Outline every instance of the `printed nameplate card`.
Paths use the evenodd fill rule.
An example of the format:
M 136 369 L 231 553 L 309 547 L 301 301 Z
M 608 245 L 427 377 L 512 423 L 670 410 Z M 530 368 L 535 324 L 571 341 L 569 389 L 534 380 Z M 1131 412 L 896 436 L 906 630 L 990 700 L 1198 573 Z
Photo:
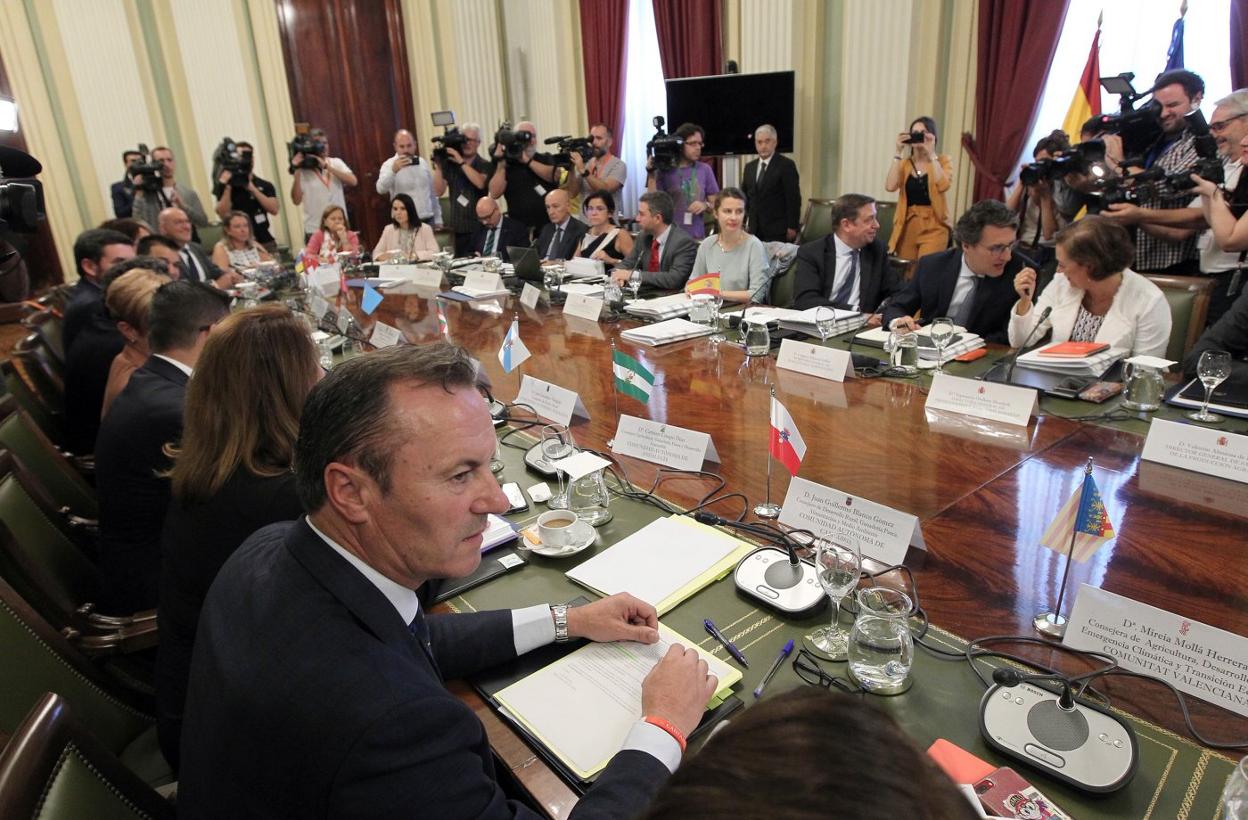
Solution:
M 1184 423 L 1155 419 L 1151 423 L 1142 454 L 1143 459 L 1236 481 L 1248 483 L 1248 437 Z
M 381 267 L 379 272 L 387 277 L 400 279 L 421 286 L 435 288 L 440 288 L 442 281 L 442 274 L 440 270 L 424 266 L 409 264 L 392 264 Z
M 715 462 L 720 460 L 710 434 L 627 415 L 621 415 L 611 448 L 613 452 L 638 458 L 672 468 L 683 470 L 700 470 L 705 459 Z
M 315 289 L 325 296 L 331 296 L 337 293 L 340 288 L 341 271 L 338 263 L 316 266 L 310 272 L 311 282 Z
M 502 280 L 499 274 L 483 271 L 470 271 L 465 274 L 463 286 L 466 290 L 486 292 L 498 292 L 504 290 Z
M 789 485 L 778 521 L 793 528 L 809 530 L 818 537 L 848 535 L 858 539 L 863 554 L 889 566 L 903 563 L 908 547 L 926 550 L 920 524 L 916 516 L 794 476 Z
M 582 294 L 567 293 L 563 311 L 565 315 L 577 317 L 596 322 L 599 320 L 604 303 L 602 299 Z
M 524 307 L 534 309 L 536 308 L 541 294 L 541 290 L 530 283 L 524 283 L 520 297 L 520 302 Z
M 1122 667 L 1166 680 L 1181 691 L 1248 717 L 1248 638 L 1171 613 L 1083 583 L 1080 588 L 1069 616 L 1063 644 L 1077 649 L 1103 652 L 1116 658 Z
M 1038 395 L 1034 389 L 957 377 L 942 373 L 936 373 L 924 407 L 959 413 L 1002 423 L 1026 426 L 1038 409 Z
M 848 352 L 818 345 L 783 338 L 777 358 L 776 367 L 840 382 L 853 375 L 852 359 Z
M 514 403 L 530 406 L 540 416 L 566 426 L 570 425 L 573 415 L 589 419 L 590 415 L 576 392 L 527 375 L 523 375 L 520 389 Z
M 377 348 L 383 348 L 396 345 L 402 340 L 402 334 L 400 330 L 391 326 L 381 322 L 377 322 L 370 336 L 369 343 Z

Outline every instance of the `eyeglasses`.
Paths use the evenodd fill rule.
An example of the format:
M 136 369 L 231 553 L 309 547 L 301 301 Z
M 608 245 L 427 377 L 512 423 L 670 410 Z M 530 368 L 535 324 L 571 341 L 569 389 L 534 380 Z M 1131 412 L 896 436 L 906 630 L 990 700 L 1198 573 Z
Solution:
M 848 680 L 830 675 L 823 670 L 814 655 L 805 649 L 800 649 L 792 664 L 794 670 L 803 681 L 809 685 L 821 686 L 823 688 L 835 688 L 847 694 L 863 694 L 865 690 L 852 684 Z
M 988 246 L 984 249 L 994 256 L 1004 256 L 1013 252 L 1018 246 L 1018 240 L 1007 244 L 999 244 Z
M 1221 121 L 1211 122 L 1208 124 L 1209 130 L 1215 133 L 1220 133 L 1228 127 L 1229 123 L 1248 115 L 1248 112 L 1229 117 Z

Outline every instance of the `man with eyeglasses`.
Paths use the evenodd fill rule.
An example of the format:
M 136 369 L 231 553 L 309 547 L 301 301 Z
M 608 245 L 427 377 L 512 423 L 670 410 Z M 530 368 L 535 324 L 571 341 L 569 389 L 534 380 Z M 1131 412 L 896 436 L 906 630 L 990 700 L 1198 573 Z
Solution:
M 479 154 L 481 138 L 481 128 L 479 124 L 470 122 L 463 125 L 460 129 L 466 140 L 462 151 L 450 147 L 446 149 L 447 160 L 433 163 L 433 186 L 435 195 L 440 197 L 446 193 L 449 201 L 449 212 L 446 216 L 446 226 L 455 234 L 454 251 L 457 257 L 471 255 L 473 248 L 473 240 L 478 228 L 475 206 L 480 199 L 486 196 L 490 163 Z
M 508 247 L 527 247 L 529 243 L 529 235 L 527 227 L 511 217 L 503 213 L 496 200 L 488 196 L 483 196 L 476 202 L 475 211 L 477 225 L 470 248 L 472 252 L 482 257 L 495 256 L 506 262 L 510 261 Z
M 902 327 L 917 331 L 920 323 L 914 317 L 919 311 L 925 324 L 939 317 L 950 317 L 959 326 L 991 343 L 1008 344 L 1009 312 L 1017 297 L 1013 287 L 1014 277 L 1024 270 L 1035 271 L 1030 260 L 1015 252 L 1018 222 L 1016 214 L 1000 201 L 985 200 L 975 204 L 960 217 L 953 232 L 958 247 L 926 256 L 919 260 L 914 277 L 884 310 L 884 324 L 891 329 Z
M 1188 241 L 1194 236 L 1199 253 L 1199 273 L 1213 278 L 1215 285 L 1210 295 L 1207 323 L 1210 327 L 1229 309 L 1248 284 L 1248 272 L 1243 253 L 1222 250 L 1205 218 L 1200 197 L 1196 196 L 1185 208 L 1149 209 L 1126 203 L 1111 205 L 1103 214 L 1118 220 L 1125 225 L 1134 225 L 1179 242 Z M 1232 211 L 1241 216 L 1248 207 L 1248 182 L 1242 181 L 1243 153 L 1242 140 L 1248 136 L 1248 88 L 1237 90 L 1217 101 L 1209 122 L 1209 129 L 1216 142 L 1223 162 L 1224 176 L 1223 189 L 1228 193 Z

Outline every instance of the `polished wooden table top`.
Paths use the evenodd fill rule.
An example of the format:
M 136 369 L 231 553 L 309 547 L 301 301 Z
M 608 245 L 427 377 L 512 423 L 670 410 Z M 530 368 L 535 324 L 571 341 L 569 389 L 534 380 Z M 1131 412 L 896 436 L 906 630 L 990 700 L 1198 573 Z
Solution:
M 1044 416 L 1022 429 L 924 409 L 925 391 L 919 384 L 880 379 L 852 379 L 840 384 L 775 368 L 775 358 L 747 359 L 739 348 L 698 339 L 651 350 L 616 338 L 632 322 L 596 323 L 564 317 L 558 308 L 523 309 L 514 297 L 477 304 L 442 302 L 452 340 L 477 354 L 499 400 L 515 398 L 522 372 L 579 392 L 593 418 L 574 421 L 573 434 L 579 445 L 604 452 L 617 424 L 609 340 L 647 364 L 657 379 L 648 407 L 621 395 L 619 411 L 710 433 L 723 461 L 706 465 L 753 504 L 763 499 L 766 483 L 769 391 L 772 387 L 790 412 L 809 447 L 800 476 L 919 516 L 928 548 L 926 555 L 911 549 L 909 561 L 931 622 L 969 639 L 987 634 L 1032 635 L 1031 617 L 1053 606 L 1066 559 L 1037 541 L 1077 485 L 1087 456 L 1094 456 L 1096 478 L 1117 532 L 1087 563 L 1072 565 L 1067 602 L 1083 582 L 1243 635 L 1248 633 L 1248 564 L 1244 528 L 1248 511 L 1248 486 L 1140 461 L 1141 435 Z M 390 293 L 373 317 L 358 316 L 366 332 L 378 318 L 401 329 L 411 343 L 436 340 L 440 330 L 431 299 Z M 1121 681 L 1105 686 L 1118 704 L 1185 735 L 1176 702 L 1158 686 Z M 496 355 L 513 315 L 532 357 L 512 374 L 504 374 Z M 711 481 L 689 479 L 665 481 L 658 492 L 678 505 L 693 506 L 714 486 Z M 1199 727 L 1212 735 L 1243 723 L 1225 721 L 1227 713 L 1191 700 Z M 654 464 L 618 456 L 631 481 L 647 487 L 659 471 Z M 567 793 L 550 782 L 538 789 L 553 814 L 568 809 Z M 790 478 L 782 466 L 774 466 L 771 499 L 782 502 Z M 743 508 L 739 498 L 718 504 L 715 511 L 734 518 Z M 507 730 L 481 706 L 497 744 Z M 521 768 L 533 757 L 514 751 Z

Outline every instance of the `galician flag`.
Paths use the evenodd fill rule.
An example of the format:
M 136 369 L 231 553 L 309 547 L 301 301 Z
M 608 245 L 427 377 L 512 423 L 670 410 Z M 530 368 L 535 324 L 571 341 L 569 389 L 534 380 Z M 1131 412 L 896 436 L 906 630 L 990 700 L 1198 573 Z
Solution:
M 655 379 L 654 375 L 640 362 L 631 356 L 618 350 L 613 350 L 613 367 L 615 388 L 622 393 L 644 403 L 648 403 Z
M 1061 509 L 1042 537 L 1040 543 L 1058 552 L 1065 552 L 1070 546 L 1072 530 L 1074 534 L 1074 543 L 1071 555 L 1077 562 L 1086 562 L 1104 542 L 1114 537 L 1114 530 L 1101 496 L 1090 471 L 1085 474 L 1081 488 L 1074 493 Z
M 796 476 L 806 452 L 806 446 L 802 437 L 786 408 L 773 396 L 771 402 L 770 455 L 784 465 L 791 475 Z
M 1099 25 L 1093 39 L 1091 49 L 1082 76 L 1062 125 L 1062 129 L 1068 136 L 1072 145 L 1080 141 L 1081 127 L 1090 117 L 1101 114 L 1099 75 L 1099 47 L 1100 29 Z
M 518 321 L 514 319 L 506 335 L 498 354 L 499 361 L 506 373 L 510 373 L 531 356 L 530 352 L 519 336 Z

